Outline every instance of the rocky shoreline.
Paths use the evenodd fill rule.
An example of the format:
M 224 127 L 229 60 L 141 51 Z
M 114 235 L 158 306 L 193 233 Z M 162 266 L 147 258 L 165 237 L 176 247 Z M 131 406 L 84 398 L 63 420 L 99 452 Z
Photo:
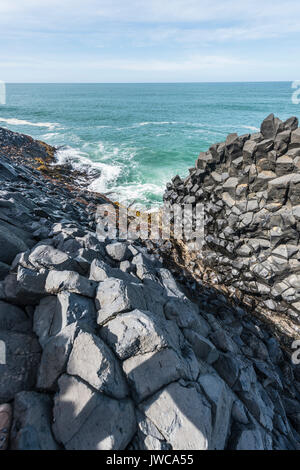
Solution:
M 164 200 L 172 204 L 192 204 L 203 203 L 205 212 L 205 237 L 203 251 L 185 254 L 184 243 L 179 249 L 183 258 L 188 258 L 185 263 L 198 279 L 205 279 L 211 284 L 221 288 L 229 295 L 260 315 L 268 323 L 278 329 L 279 334 L 287 334 L 286 346 L 300 337 L 300 292 L 299 223 L 300 147 L 300 131 L 297 118 L 290 118 L 284 123 L 270 114 L 262 124 L 260 133 L 242 135 L 230 134 L 225 142 L 213 145 L 208 151 L 200 154 L 188 177 L 184 180 L 177 176 L 167 187 Z
M 218 244 L 210 240 L 208 254 L 196 267 L 192 252 L 184 254 L 184 244 L 141 242 L 137 240 L 99 240 L 96 235 L 95 212 L 97 206 L 109 202 L 104 196 L 87 192 L 76 185 L 77 175 L 64 168 L 57 168 L 53 163 L 55 149 L 33 139 L 0 128 L 0 345 L 5 345 L 6 357 L 0 364 L 0 448 L 53 450 L 62 449 L 136 450 L 263 449 L 300 449 L 300 366 L 293 364 L 288 349 L 282 348 L 274 333 L 254 312 L 262 303 L 251 304 L 251 311 L 242 303 L 231 302 L 226 291 L 221 291 L 203 280 L 203 274 L 219 275 L 218 284 L 230 285 L 242 292 L 241 286 L 228 277 L 234 266 L 227 261 L 221 264 Z M 165 199 L 194 197 L 195 183 L 203 190 L 203 202 L 207 191 L 216 196 L 225 192 L 216 186 L 227 183 L 226 191 L 233 200 L 233 189 L 244 183 L 228 184 L 228 179 L 239 178 L 240 173 L 245 172 L 243 154 L 247 140 L 259 146 L 266 156 L 272 153 L 270 140 L 279 142 L 277 152 L 287 152 L 291 141 L 287 138 L 276 140 L 278 135 L 298 131 L 285 129 L 272 117 L 261 130 L 276 128 L 276 135 L 268 138 L 231 136 L 225 145 L 202 155 L 186 181 L 173 180 Z M 256 236 L 251 223 L 238 234 L 245 245 Z M 1 430 L 1 419 L 8 409 L 12 424 Z M 279 310 L 279 314 L 297 324 L 296 319 L 289 311 Z M 215 218 L 209 219 L 208 228 L 215 235 Z M 210 216 L 219 199 L 206 208 Z M 218 177 L 226 172 L 222 165 L 235 174 Z M 294 206 L 297 190 L 290 193 Z M 232 261 L 241 245 L 233 248 Z M 209 167 L 218 154 L 220 162 Z M 207 261 L 209 269 L 199 272 Z M 255 192 L 263 192 L 264 182 Z M 221 216 L 229 218 L 225 208 Z M 253 176 L 253 166 L 247 174 Z M 293 253 L 288 259 L 297 259 Z

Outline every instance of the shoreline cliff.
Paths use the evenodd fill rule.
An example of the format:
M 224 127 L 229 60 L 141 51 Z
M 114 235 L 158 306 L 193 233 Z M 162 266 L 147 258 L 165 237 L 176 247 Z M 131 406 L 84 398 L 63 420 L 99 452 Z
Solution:
M 8 416 L 6 430 L 0 427 L 0 448 L 52 450 L 203 450 L 207 449 L 260 450 L 294 450 L 300 447 L 300 366 L 293 363 L 289 350 L 274 331 L 254 313 L 260 304 L 251 304 L 250 311 L 236 295 L 231 302 L 229 285 L 235 286 L 235 279 L 228 278 L 228 272 L 249 272 L 242 266 L 233 266 L 232 262 L 242 246 L 234 246 L 231 257 L 221 263 L 219 252 L 225 257 L 226 246 L 209 239 L 204 258 L 196 261 L 193 252 L 184 252 L 184 243 L 99 239 L 96 235 L 95 209 L 109 201 L 105 196 L 85 191 L 76 185 L 77 173 L 53 165 L 55 148 L 0 127 L 0 354 L 0 424 L 4 413 Z M 264 123 L 260 136 L 230 136 L 225 144 L 215 146 L 197 160 L 197 166 L 185 181 L 175 178 L 167 189 L 166 200 L 197 195 L 205 204 L 209 215 L 207 229 L 216 238 L 215 216 L 206 192 L 216 196 L 215 206 L 225 191 L 233 200 L 233 193 L 240 184 L 262 184 L 261 190 L 270 193 L 268 184 L 278 178 L 277 163 L 283 172 L 298 173 L 296 166 L 271 152 L 287 152 L 299 130 L 293 120 L 283 125 L 271 115 Z M 274 173 L 274 178 L 266 178 L 267 183 L 255 174 L 251 182 L 231 181 L 245 171 L 245 165 L 250 167 L 246 177 L 253 176 L 253 166 L 264 165 L 260 170 Z M 251 221 L 238 234 L 246 244 L 256 236 Z M 293 190 L 283 195 L 285 203 L 299 193 Z M 222 221 L 229 218 L 226 206 L 217 217 Z M 265 169 L 272 156 L 275 160 L 273 169 Z M 216 283 L 210 283 L 215 275 L 221 276 Z M 286 312 L 282 310 L 282 318 L 292 318 Z M 225 284 L 225 291 L 218 290 L 218 284 Z M 288 250 L 288 260 L 297 258 Z M 282 197 L 276 189 L 273 197 Z M 246 156 L 253 162 L 246 165 Z

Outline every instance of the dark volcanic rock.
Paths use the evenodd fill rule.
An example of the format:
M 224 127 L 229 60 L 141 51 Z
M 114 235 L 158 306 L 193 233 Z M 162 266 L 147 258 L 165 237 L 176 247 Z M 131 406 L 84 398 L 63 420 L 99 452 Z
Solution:
M 196 251 L 196 262 L 203 256 L 216 280 L 244 294 L 238 307 L 222 293 L 195 280 L 198 264 L 190 257 L 194 277 L 190 280 L 187 272 L 171 265 L 175 251 L 173 239 L 158 243 L 97 238 L 95 216 L 97 205 L 105 201 L 104 197 L 78 189 L 66 174 L 50 172 L 51 160 L 47 146 L 28 137 L 1 130 L 0 153 L 0 203 L 0 398 L 1 410 L 13 408 L 13 423 L 9 445 L 11 449 L 30 450 L 120 450 L 295 449 L 299 448 L 299 424 L 300 374 L 268 327 L 246 309 L 254 295 L 272 311 L 297 319 L 300 301 L 300 277 L 298 239 L 300 215 L 300 175 L 297 169 L 297 133 L 294 119 L 282 126 L 273 117 L 263 130 L 267 135 L 243 136 L 231 135 L 224 144 L 217 144 L 201 156 L 185 181 L 177 176 L 168 186 L 167 198 L 175 202 L 204 202 L 207 215 L 206 242 L 203 252 Z M 289 132 L 293 141 L 293 152 L 283 159 L 281 142 L 289 146 Z M 9 429 L 0 429 L 0 436 L 6 446 Z M 40 171 L 36 171 L 37 158 L 44 162 Z M 289 158 L 295 163 L 292 174 L 284 174 L 291 169 Z M 276 141 L 268 135 L 276 130 Z M 257 312 L 253 302 L 251 313 Z

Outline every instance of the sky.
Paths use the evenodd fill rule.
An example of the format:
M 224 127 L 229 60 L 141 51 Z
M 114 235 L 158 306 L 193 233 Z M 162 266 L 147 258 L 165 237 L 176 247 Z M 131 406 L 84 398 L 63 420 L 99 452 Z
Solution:
M 238 81 L 292 81 L 300 79 L 299 47 L 300 43 L 300 4 L 298 0 L 180 0 L 0 0 L 0 80 L 7 82 L 179 82 Z

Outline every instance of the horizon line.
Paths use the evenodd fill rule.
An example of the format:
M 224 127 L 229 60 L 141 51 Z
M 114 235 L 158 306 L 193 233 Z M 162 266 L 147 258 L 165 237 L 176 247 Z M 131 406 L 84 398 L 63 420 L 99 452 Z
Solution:
M 230 84 L 234 83 L 239 84 L 243 83 L 247 84 L 262 83 L 292 83 L 296 80 L 257 80 L 253 81 L 181 81 L 175 82 L 177 81 L 171 82 L 167 81 L 161 82 L 98 82 L 94 81 L 88 82 L 80 81 L 82 82 L 73 82 L 65 81 L 57 82 L 59 81 L 47 82 L 17 82 L 3 81 L 8 85 L 15 85 L 21 84 L 33 85 L 54 84 L 61 85 L 59 84 L 90 85 L 94 84 L 97 85 L 103 84 L 104 85 L 118 85 L 124 84 L 128 85 L 150 84 L 148 85 L 155 84 L 162 84 L 160 85 L 167 84 L 221 84 L 230 83 Z

